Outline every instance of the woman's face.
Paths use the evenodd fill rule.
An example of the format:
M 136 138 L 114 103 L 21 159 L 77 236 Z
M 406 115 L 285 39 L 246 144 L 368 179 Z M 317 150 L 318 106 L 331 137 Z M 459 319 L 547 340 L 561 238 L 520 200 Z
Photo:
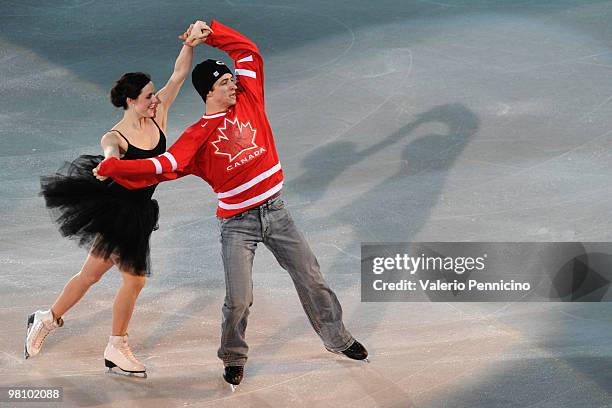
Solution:
M 145 87 L 143 87 L 137 99 L 133 99 L 129 98 L 127 100 L 129 109 L 134 109 L 139 116 L 152 118 L 155 117 L 157 106 L 160 102 L 155 93 L 155 88 L 153 83 L 149 82 Z

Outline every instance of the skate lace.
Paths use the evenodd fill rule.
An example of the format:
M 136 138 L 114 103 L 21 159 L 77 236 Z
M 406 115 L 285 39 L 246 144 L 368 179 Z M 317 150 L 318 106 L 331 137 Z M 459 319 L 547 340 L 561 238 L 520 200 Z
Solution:
M 51 331 L 52 329 L 47 327 L 44 323 L 45 322 L 40 322 L 37 328 L 36 327 L 37 333 L 36 337 L 35 346 L 37 348 L 41 347 L 46 338 Z
M 133 353 L 129 345 L 130 344 L 125 343 L 119 347 L 119 351 L 125 356 L 129 359 L 134 362 L 139 362 Z

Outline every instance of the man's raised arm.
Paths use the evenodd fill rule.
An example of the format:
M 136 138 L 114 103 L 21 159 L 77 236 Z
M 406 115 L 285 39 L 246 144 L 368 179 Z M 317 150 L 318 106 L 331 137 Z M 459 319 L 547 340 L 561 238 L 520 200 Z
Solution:
M 206 44 L 224 51 L 234 60 L 235 68 L 235 73 L 238 78 L 240 86 L 262 104 L 264 104 L 264 77 L 263 60 L 255 43 L 236 31 L 226 26 L 215 20 L 213 20 L 210 25 L 212 32 L 206 40 Z

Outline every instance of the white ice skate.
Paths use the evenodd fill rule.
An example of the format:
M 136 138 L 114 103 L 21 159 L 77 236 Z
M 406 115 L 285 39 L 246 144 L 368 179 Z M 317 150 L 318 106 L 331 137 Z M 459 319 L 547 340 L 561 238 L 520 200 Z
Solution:
M 138 376 L 143 378 L 147 378 L 146 369 L 142 363 L 136 359 L 130 348 L 128 341 L 128 335 L 122 336 L 110 336 L 104 353 L 105 363 L 109 373 L 121 374 L 131 376 Z M 118 367 L 122 372 L 116 372 L 112 370 L 114 367 Z
M 27 320 L 26 341 L 25 339 L 24 355 L 25 359 L 35 356 L 39 353 L 46 338 L 51 331 L 57 328 L 62 327 L 64 322 L 61 317 L 54 321 L 51 310 L 39 310 L 34 313 L 29 315 Z

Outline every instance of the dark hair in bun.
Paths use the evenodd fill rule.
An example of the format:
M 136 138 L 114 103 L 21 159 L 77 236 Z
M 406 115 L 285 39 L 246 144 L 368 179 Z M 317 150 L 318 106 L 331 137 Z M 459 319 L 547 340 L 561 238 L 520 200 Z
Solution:
M 144 87 L 151 81 L 150 75 L 142 72 L 134 72 L 132 73 L 125 73 L 114 85 L 110 92 L 110 99 L 112 104 L 117 107 L 122 107 L 123 109 L 127 109 L 127 98 L 136 99 L 139 95 Z

